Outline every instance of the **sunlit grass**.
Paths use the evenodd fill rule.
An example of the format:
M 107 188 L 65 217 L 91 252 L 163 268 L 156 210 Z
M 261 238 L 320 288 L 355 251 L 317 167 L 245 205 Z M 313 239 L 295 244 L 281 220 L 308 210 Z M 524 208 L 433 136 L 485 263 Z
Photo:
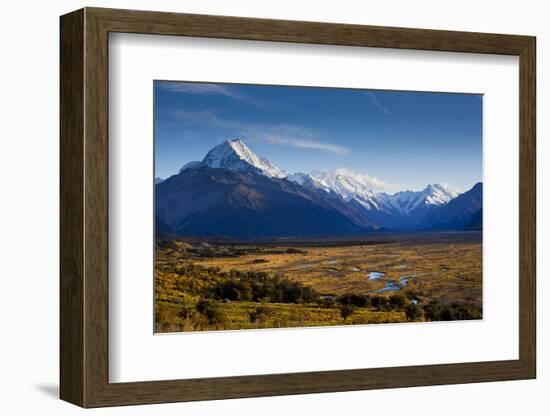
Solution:
M 355 308 L 346 316 L 337 300 L 339 296 L 352 293 L 364 296 L 384 287 L 388 281 L 397 281 L 406 275 L 409 279 L 408 284 L 400 292 L 408 298 L 406 304 L 424 307 L 431 302 L 438 302 L 444 305 L 466 305 L 476 318 L 480 316 L 482 305 L 482 263 L 481 242 L 473 238 L 426 238 L 406 240 L 381 244 L 318 246 L 277 245 L 248 244 L 243 246 L 171 241 L 159 243 L 156 252 L 155 292 L 156 332 L 165 332 L 323 326 L 399 322 L 425 320 L 423 313 L 406 317 L 404 305 L 401 309 L 366 307 Z M 319 301 L 313 302 L 276 303 L 264 298 L 258 302 L 234 301 L 212 297 L 212 288 L 228 279 L 231 270 L 264 272 L 279 279 L 287 279 L 315 289 Z M 381 271 L 386 274 L 380 280 L 368 280 L 369 271 Z M 209 299 L 208 310 L 199 312 L 196 305 L 205 297 Z M 323 304 L 319 297 L 330 297 L 330 302 Z M 390 291 L 379 295 L 388 297 L 398 292 Z

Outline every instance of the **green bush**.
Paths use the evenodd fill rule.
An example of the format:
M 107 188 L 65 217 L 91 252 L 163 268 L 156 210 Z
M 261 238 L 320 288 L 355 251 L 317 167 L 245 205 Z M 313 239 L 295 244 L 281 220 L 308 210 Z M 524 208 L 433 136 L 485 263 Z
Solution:
M 266 321 L 269 317 L 271 313 L 271 309 L 267 307 L 262 305 L 263 306 L 257 306 L 255 310 L 250 312 L 249 314 L 250 320 L 252 323 L 262 323 Z
M 469 303 L 459 304 L 457 303 L 447 304 L 433 300 L 428 304 L 424 306 L 424 313 L 427 320 L 434 321 L 443 321 L 462 320 L 481 319 L 481 308 Z
M 232 269 L 229 273 L 229 280 L 220 282 L 206 291 L 205 297 L 223 300 L 225 299 L 235 301 L 252 301 L 256 302 L 267 301 L 275 303 L 310 303 L 318 301 L 319 295 L 314 289 L 299 282 L 293 281 L 280 276 L 271 276 L 264 272 L 251 271 L 247 272 L 242 272 Z
M 252 297 L 252 288 L 249 283 L 234 279 L 222 282 L 213 288 L 213 297 L 224 300 L 239 301 L 249 301 Z
M 214 325 L 218 324 L 223 325 L 227 319 L 225 315 L 214 303 L 209 300 L 205 299 L 201 299 L 196 306 L 196 310 L 208 320 L 209 324 Z
M 387 297 L 383 296 L 378 296 L 376 295 L 371 297 L 371 305 L 379 311 L 386 311 L 390 309 L 389 305 L 389 301 Z
M 339 309 L 340 310 L 340 314 L 344 321 L 355 312 L 355 307 L 351 305 L 341 305 Z
M 408 321 L 416 321 L 420 320 L 423 314 L 423 310 L 420 306 L 416 304 L 411 303 L 406 306 L 405 310 L 405 314 Z
M 391 308 L 397 310 L 402 309 L 406 306 L 407 302 L 407 300 L 405 296 L 401 294 L 394 294 L 390 296 L 389 301 Z
M 331 309 L 329 308 L 334 308 L 336 303 L 335 299 L 332 297 L 328 297 L 322 298 L 320 297 L 317 302 L 320 307 Z
M 366 295 L 360 294 L 347 293 L 347 294 L 338 297 L 337 300 L 340 304 L 345 305 L 349 305 L 361 308 L 371 307 L 371 296 L 367 294 Z

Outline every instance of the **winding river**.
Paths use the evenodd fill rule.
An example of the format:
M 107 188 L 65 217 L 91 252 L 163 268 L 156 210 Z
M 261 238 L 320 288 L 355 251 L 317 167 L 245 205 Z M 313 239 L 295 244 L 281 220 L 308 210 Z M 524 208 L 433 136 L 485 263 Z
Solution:
M 386 275 L 385 274 L 384 272 L 383 272 L 373 271 L 368 273 L 368 280 L 379 280 Z
M 372 290 L 368 293 L 382 293 L 392 291 L 398 291 L 402 289 L 408 285 L 410 278 L 408 275 L 400 277 L 398 281 L 392 280 L 384 279 L 387 273 L 379 271 L 370 271 L 362 269 L 358 267 L 354 266 L 351 271 L 358 272 L 363 272 L 367 273 L 367 280 L 374 280 L 386 282 L 386 286 L 380 289 Z M 296 265 L 296 269 L 304 269 L 311 268 L 312 264 L 308 263 Z M 338 260 L 331 260 L 325 263 L 328 264 L 336 264 Z M 332 295 L 327 295 L 322 298 L 329 298 L 333 299 L 336 297 Z M 329 268 L 329 271 L 333 272 L 338 270 L 334 268 Z
M 386 282 L 386 286 L 383 288 L 375 290 L 372 290 L 368 293 L 382 293 L 390 291 L 398 291 L 405 287 L 409 283 L 410 277 L 408 276 L 403 276 L 397 281 L 390 280 L 386 280 L 380 279 L 385 276 L 386 273 L 373 271 L 374 272 L 369 272 L 368 280 L 381 280 Z

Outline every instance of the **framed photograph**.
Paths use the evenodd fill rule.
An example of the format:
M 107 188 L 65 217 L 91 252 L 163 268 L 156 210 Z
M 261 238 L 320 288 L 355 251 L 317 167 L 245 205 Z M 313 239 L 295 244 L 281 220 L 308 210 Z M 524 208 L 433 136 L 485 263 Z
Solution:
M 535 287 L 535 37 L 90 8 L 61 16 L 61 398 L 83 407 L 95 407 L 536 378 Z

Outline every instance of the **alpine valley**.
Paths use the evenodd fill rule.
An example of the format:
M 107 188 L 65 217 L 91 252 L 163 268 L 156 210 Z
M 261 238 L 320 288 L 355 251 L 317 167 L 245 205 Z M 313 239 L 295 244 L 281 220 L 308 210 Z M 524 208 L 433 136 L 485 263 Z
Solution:
M 155 161 L 154 194 L 154 332 L 159 333 L 274 329 L 483 319 L 483 194 L 482 177 L 482 95 L 468 94 L 354 89 L 325 87 L 167 81 L 154 81 L 154 157 Z M 348 347 L 334 331 L 333 343 Z M 268 361 L 278 346 L 263 354 Z M 194 359 L 184 354 L 173 359 Z M 424 331 L 420 325 L 409 330 Z
M 211 149 L 202 160 L 186 163 L 177 174 L 165 179 L 155 178 L 155 207 L 157 236 L 172 235 L 183 237 L 224 237 L 243 240 L 260 238 L 350 236 L 381 232 L 389 232 L 482 230 L 482 183 L 473 184 L 472 188 L 462 193 L 443 184 L 429 184 L 421 191 L 403 191 L 391 194 L 373 189 L 373 178 L 341 167 L 332 172 L 288 173 L 271 162 L 254 154 L 242 140 L 225 141 Z

